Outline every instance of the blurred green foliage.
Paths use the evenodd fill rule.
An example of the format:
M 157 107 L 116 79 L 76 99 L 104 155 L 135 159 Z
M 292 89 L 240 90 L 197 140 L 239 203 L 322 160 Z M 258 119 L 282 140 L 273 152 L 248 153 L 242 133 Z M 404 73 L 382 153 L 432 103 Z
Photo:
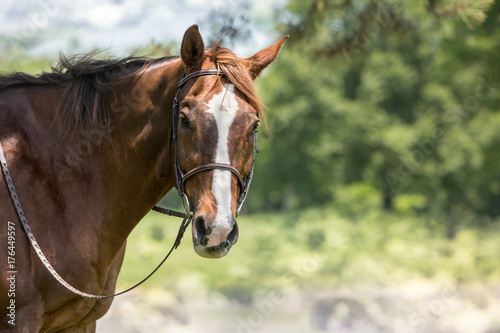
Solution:
M 446 234 L 452 238 L 462 225 L 483 225 L 500 214 L 500 172 L 496 162 L 500 152 L 500 67 L 497 60 L 500 53 L 500 2 L 487 1 L 430 1 L 426 2 L 380 1 L 291 0 L 279 19 L 278 30 L 291 33 L 290 41 L 259 83 L 263 98 L 267 105 L 272 136 L 262 144 L 262 152 L 259 156 L 253 191 L 249 203 L 254 211 L 262 209 L 295 209 L 318 205 L 334 205 L 338 211 L 353 217 L 375 207 L 434 217 L 446 226 Z
M 257 158 L 256 171 L 245 212 L 297 212 L 309 207 L 326 207 L 355 222 L 362 221 L 368 212 L 387 211 L 412 218 L 419 217 L 432 231 L 437 228 L 450 238 L 455 237 L 462 227 L 486 227 L 500 215 L 500 169 L 497 165 L 500 151 L 500 68 L 498 61 L 500 50 L 500 2 L 488 0 L 432 0 L 413 2 L 402 0 L 290 0 L 275 13 L 277 35 L 289 33 L 291 37 L 277 59 L 257 82 L 262 99 L 267 106 L 271 134 L 260 136 L 260 153 Z M 22 71 L 34 73 L 49 69 L 55 63 L 48 58 L 32 59 L 22 46 L 2 37 L 0 47 L 10 51 L 0 54 L 1 72 Z M 156 57 L 177 53 L 178 45 L 174 43 L 162 45 L 152 43 L 135 54 Z M 306 232 L 308 249 L 321 249 L 327 241 L 321 228 Z M 301 222 L 300 213 L 290 214 L 287 223 L 294 227 Z M 235 26 L 245 32 L 244 19 Z M 162 240 L 163 234 L 155 231 L 155 240 Z
M 392 0 L 377 1 L 361 0 L 290 0 L 276 15 L 277 35 L 289 33 L 291 37 L 277 59 L 256 82 L 266 105 L 271 132 L 260 136 L 255 175 L 244 213 L 238 220 L 240 239 L 224 260 L 206 260 L 193 252 L 189 231 L 180 247 L 145 287 L 169 289 L 182 295 L 215 292 L 244 304 L 250 304 L 261 291 L 275 290 L 286 292 L 358 287 L 365 285 L 392 286 L 413 280 L 444 280 L 458 284 L 483 283 L 493 285 L 500 280 L 498 257 L 500 253 L 500 169 L 497 164 L 500 148 L 500 2 L 467 0 L 418 1 Z M 160 262 L 176 236 L 178 222 L 152 212 L 141 222 L 129 237 L 125 261 L 119 277 L 118 290 L 138 282 Z M 0 49 L 9 49 L 0 55 L 1 72 L 21 71 L 35 73 L 50 69 L 56 62 L 48 57 L 32 58 L 22 47 L 0 37 Z M 177 54 L 178 44 L 152 44 L 134 54 L 155 57 Z M 162 203 L 180 210 L 178 198 L 174 190 Z
M 446 281 L 451 284 L 472 285 L 477 282 L 495 285 L 500 278 L 498 255 L 500 251 L 500 234 L 497 227 L 486 230 L 467 228 L 458 231 L 454 240 L 450 240 L 437 228 L 428 228 L 428 223 L 423 219 L 399 214 L 376 211 L 368 211 L 355 223 L 350 219 L 327 208 L 304 209 L 300 213 L 258 214 L 239 218 L 240 239 L 227 256 L 220 260 L 207 260 L 196 255 L 192 247 L 190 233 L 186 233 L 183 243 L 173 254 L 162 268 L 146 283 L 146 288 L 165 288 L 174 292 L 198 294 L 213 292 L 244 304 L 251 303 L 259 293 L 274 290 L 283 292 L 308 291 L 337 288 L 354 288 L 369 285 L 382 287 L 397 286 L 413 280 L 425 280 Z M 155 267 L 169 248 L 176 235 L 178 224 L 152 211 L 134 230 L 128 240 L 126 258 L 120 274 L 118 289 L 123 289 L 138 281 Z M 153 235 L 159 232 L 166 236 L 162 239 Z

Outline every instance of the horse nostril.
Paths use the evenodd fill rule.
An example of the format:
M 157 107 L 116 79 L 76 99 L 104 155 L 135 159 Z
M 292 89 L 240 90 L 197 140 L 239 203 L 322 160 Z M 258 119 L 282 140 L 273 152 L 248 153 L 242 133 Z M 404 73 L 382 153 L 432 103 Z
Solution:
M 194 227 L 196 231 L 197 238 L 200 243 L 207 243 L 208 241 L 207 235 L 207 231 L 205 227 L 205 222 L 203 216 L 199 216 L 195 219 L 194 223 Z
M 205 237 L 204 235 L 200 243 L 202 246 L 207 246 L 208 242 L 208 238 L 205 234 Z
M 213 231 L 215 226 L 214 227 L 213 225 L 205 229 L 206 235 L 207 237 L 211 235 L 212 231 Z
M 223 247 L 227 249 L 228 248 L 232 245 L 231 244 L 229 240 L 225 240 L 223 243 Z

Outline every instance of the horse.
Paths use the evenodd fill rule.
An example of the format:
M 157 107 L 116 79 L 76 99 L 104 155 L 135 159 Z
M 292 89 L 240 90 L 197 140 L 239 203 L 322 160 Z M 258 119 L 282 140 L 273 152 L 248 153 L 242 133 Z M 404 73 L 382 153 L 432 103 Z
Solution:
M 196 253 L 203 257 L 219 258 L 227 254 L 238 239 L 237 213 L 244 185 L 252 171 L 257 127 L 265 124 L 265 116 L 253 82 L 277 56 L 288 36 L 248 58 L 240 58 L 230 50 L 217 44 L 206 49 L 197 25 L 193 25 L 184 33 L 179 55 L 155 59 L 136 57 L 101 60 L 92 55 L 69 58 L 61 57 L 59 65 L 36 76 L 18 73 L 0 76 L 0 141 L 23 213 L 47 260 L 64 280 L 79 290 L 98 295 L 114 294 L 118 274 L 124 257 L 126 240 L 132 230 L 166 193 L 175 187 L 183 197 L 185 212 L 192 221 L 192 240 Z M 108 311 L 113 298 L 95 299 L 78 296 L 60 285 L 41 262 L 24 231 L 6 183 L 7 178 L 0 173 L 0 219 L 1 223 L 0 274 L 0 305 L 2 316 L 0 332 L 95 332 L 97 320 Z

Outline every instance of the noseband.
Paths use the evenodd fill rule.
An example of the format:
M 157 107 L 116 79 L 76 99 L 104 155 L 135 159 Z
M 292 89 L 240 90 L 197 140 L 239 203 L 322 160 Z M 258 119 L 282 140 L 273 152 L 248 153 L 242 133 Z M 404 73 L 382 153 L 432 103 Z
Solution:
M 236 212 L 237 217 L 245 200 L 252 180 L 256 153 L 258 153 L 257 138 L 257 131 L 255 131 L 254 140 L 254 151 L 252 159 L 252 165 L 249 173 L 244 180 L 238 170 L 230 164 L 218 163 L 210 163 L 199 166 L 187 172 L 183 171 L 180 166 L 179 154 L 178 147 L 177 132 L 179 120 L 179 108 L 178 95 L 181 90 L 188 81 L 201 76 L 214 75 L 218 76 L 223 75 L 216 69 L 203 69 L 183 76 L 177 87 L 177 92 L 173 104 L 172 139 L 174 147 L 175 160 L 174 161 L 174 166 L 176 174 L 176 182 L 178 193 L 181 198 L 182 205 L 186 216 L 191 219 L 193 215 L 189 201 L 185 192 L 185 184 L 186 180 L 198 173 L 217 169 L 229 171 L 237 178 L 240 188 L 240 192 L 237 203 Z

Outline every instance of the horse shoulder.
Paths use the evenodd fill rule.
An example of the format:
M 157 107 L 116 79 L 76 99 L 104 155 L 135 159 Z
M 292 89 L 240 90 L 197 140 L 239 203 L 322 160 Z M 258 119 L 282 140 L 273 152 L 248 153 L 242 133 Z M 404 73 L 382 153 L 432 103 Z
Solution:
M 122 262 L 112 265 L 109 271 L 96 263 L 99 253 L 92 240 L 97 238 L 97 231 L 88 227 L 99 223 L 98 210 L 86 209 L 92 199 L 84 200 L 84 180 L 74 176 L 71 169 L 65 175 L 57 163 L 58 152 L 53 150 L 56 143 L 48 132 L 46 115 L 39 115 L 29 102 L 33 97 L 24 89 L 19 88 L 0 93 L 0 138 L 21 204 L 32 230 L 47 258 L 66 279 L 87 292 L 100 293 L 104 284 L 105 290 L 114 288 L 117 273 Z M 14 223 L 16 234 L 16 251 L 17 287 L 16 300 L 17 316 L 31 319 L 22 325 L 26 325 L 26 331 L 50 331 L 54 324 L 60 329 L 70 326 L 80 327 L 80 321 L 87 317 L 94 320 L 104 315 L 111 303 L 110 301 L 100 302 L 85 300 L 70 294 L 52 278 L 33 251 L 19 221 L 6 186 L 0 184 L 0 220 L 2 224 L 10 221 Z M 8 290 L 7 273 L 1 270 L 0 290 Z M 2 268 L 7 266 L 6 246 L 0 249 Z M 0 300 L 2 307 L 10 301 L 7 293 L 1 293 Z M 3 174 L 0 178 L 0 183 L 6 183 Z M 80 309 L 79 313 L 75 313 L 73 309 Z M 0 237 L 5 237 L 2 230 Z

